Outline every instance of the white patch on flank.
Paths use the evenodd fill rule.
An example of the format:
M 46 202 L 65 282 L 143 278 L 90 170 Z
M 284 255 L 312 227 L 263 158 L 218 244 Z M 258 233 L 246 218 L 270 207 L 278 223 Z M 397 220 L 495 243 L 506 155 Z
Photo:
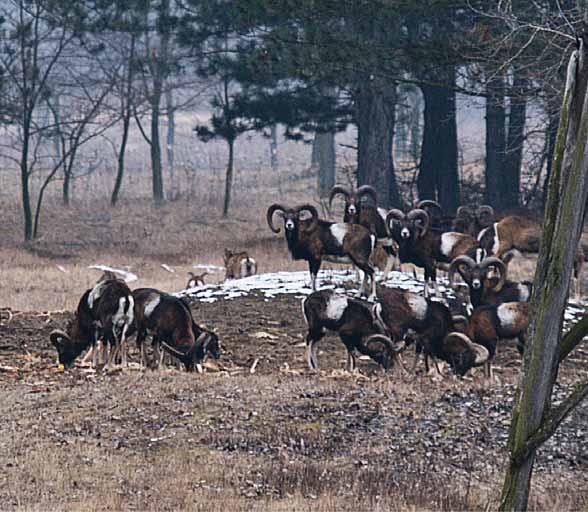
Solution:
M 370 234 L 371 244 L 371 250 L 373 251 L 375 247 L 376 241 L 377 240 L 376 236 L 372 234 L 371 236 Z
M 333 294 L 329 299 L 327 303 L 326 314 L 327 318 L 332 320 L 336 320 L 340 319 L 344 311 L 348 304 L 348 300 L 346 296 L 342 295 Z
M 499 320 L 502 327 L 508 329 L 514 329 L 516 326 L 516 319 L 518 311 L 518 303 L 505 303 L 498 306 L 497 311 L 497 315 Z
M 387 215 L 387 211 L 383 208 L 379 207 L 378 206 L 377 211 L 381 218 L 385 221 Z
M 494 223 L 494 234 L 495 232 L 494 239 L 494 243 L 492 247 L 492 254 L 497 254 L 497 253 L 499 249 L 500 242 L 497 227 L 497 223 Z
M 343 241 L 346 235 L 348 230 L 348 225 L 341 223 L 331 225 L 330 231 L 333 236 L 342 247 Z
M 463 238 L 463 235 L 459 233 L 454 233 L 448 232 L 441 235 L 441 252 L 445 257 L 450 257 L 452 251 L 454 247 L 459 240 Z
M 516 286 L 518 286 L 519 294 L 519 300 L 522 302 L 526 302 L 529 300 L 530 296 L 529 287 L 524 284 L 520 283 Z
M 418 295 L 409 294 L 407 300 L 409 306 L 418 320 L 424 320 L 426 316 L 427 308 L 427 303 L 426 299 Z
M 161 300 L 161 298 L 158 294 L 157 296 L 146 303 L 144 311 L 144 316 L 147 318 L 152 314 L 154 310 L 159 304 Z
M 476 263 L 481 263 L 481 262 L 484 258 L 484 249 L 480 248 L 476 249 Z

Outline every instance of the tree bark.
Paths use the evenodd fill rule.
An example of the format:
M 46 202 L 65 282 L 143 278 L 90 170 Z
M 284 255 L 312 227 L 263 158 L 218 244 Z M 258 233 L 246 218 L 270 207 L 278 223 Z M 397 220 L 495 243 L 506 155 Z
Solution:
M 167 158 L 167 162 L 170 182 L 169 187 L 169 194 L 171 198 L 175 197 L 177 193 L 174 173 L 175 169 L 175 156 L 174 152 L 175 142 L 175 111 L 173 101 L 173 95 L 171 89 L 168 89 L 165 94 L 166 100 L 166 107 L 168 123 L 167 128 L 166 146 Z
M 315 140 L 318 162 L 318 192 L 320 198 L 328 197 L 330 191 L 335 184 L 336 180 L 336 164 L 335 141 L 335 136 L 334 132 L 323 132 L 315 134 Z
M 487 86 L 486 109 L 486 140 L 485 145 L 486 149 L 485 176 L 485 201 L 499 212 L 504 209 L 503 197 L 506 192 L 503 177 L 503 167 L 506 147 L 504 89 L 504 78 L 499 76 L 488 82 Z
M 548 192 L 543 233 L 534 284 L 530 315 L 531 321 L 528 331 L 529 342 L 525 353 L 522 379 L 517 392 L 508 442 L 510 458 L 501 496 L 500 509 L 510 511 L 525 510 L 528 502 L 532 471 L 537 448 L 549 437 L 566 414 L 586 396 L 588 389 L 585 383 L 567 398 L 560 407 L 550 410 L 551 397 L 560 359 L 560 342 L 564 309 L 566 304 L 574 257 L 580 236 L 588 195 L 588 157 L 586 153 L 588 133 L 588 103 L 586 99 L 588 72 L 586 42 L 581 38 L 578 50 L 573 53 L 570 60 Z
M 125 157 L 131 119 L 133 111 L 133 86 L 134 74 L 133 67 L 135 54 L 136 36 L 132 32 L 130 35 L 130 48 L 127 63 L 125 90 L 121 98 L 122 106 L 122 113 L 123 129 L 121 141 L 117 157 L 117 173 L 113 190 L 111 196 L 111 207 L 117 204 L 123 180 L 125 168 Z
M 278 140 L 277 125 L 273 124 L 270 129 L 270 161 L 271 167 L 273 172 L 278 172 L 279 168 L 278 151 Z
M 233 175 L 234 159 L 234 144 L 236 142 L 232 139 L 227 140 L 229 152 L 226 174 L 225 187 L 225 192 L 223 210 L 223 217 L 227 219 L 231 200 L 232 188 Z
M 445 212 L 453 214 L 460 204 L 460 192 L 458 172 L 458 159 L 455 84 L 455 68 L 451 68 L 443 78 L 447 87 L 442 87 L 425 84 L 421 85 L 424 102 L 424 124 L 421 156 L 417 186 L 420 199 L 432 199 L 438 201 Z
M 24 114 L 23 127 L 23 141 L 22 145 L 20 166 L 21 176 L 21 190 L 23 210 L 24 232 L 24 237 L 25 241 L 30 241 L 33 237 L 33 223 L 29 182 L 30 175 L 28 167 L 30 136 L 30 114 L 26 111 Z
M 556 140 L 559 122 L 559 117 L 560 111 L 558 110 L 554 112 L 550 110 L 549 115 L 549 122 L 546 134 L 547 139 L 547 164 L 546 175 L 544 183 L 541 204 L 544 207 L 547 201 L 548 184 L 550 179 L 553 162 Z
M 516 69 L 515 71 L 512 92 L 510 99 L 510 107 L 506 151 L 503 170 L 504 176 L 504 182 L 503 207 L 506 209 L 513 209 L 519 206 L 520 192 L 520 184 L 526 117 L 526 81 Z
M 355 101 L 355 115 L 358 132 L 357 180 L 359 185 L 371 185 L 379 191 L 379 203 L 385 207 L 401 207 L 401 201 L 394 170 L 392 150 L 393 146 L 395 123 L 395 113 L 397 98 L 396 84 L 376 78 L 362 84 L 356 92 Z

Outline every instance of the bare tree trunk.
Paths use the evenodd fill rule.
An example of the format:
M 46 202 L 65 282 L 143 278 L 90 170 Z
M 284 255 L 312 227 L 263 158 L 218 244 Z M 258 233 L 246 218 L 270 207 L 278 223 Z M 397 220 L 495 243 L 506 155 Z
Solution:
M 512 94 L 510 98 L 510 108 L 506 150 L 503 173 L 504 175 L 504 192 L 503 196 L 504 200 L 503 205 L 504 209 L 515 208 L 519 205 L 520 191 L 521 170 L 524 141 L 524 135 L 526 119 L 526 80 L 521 77 L 520 71 L 515 70 Z
M 277 172 L 279 171 L 278 146 L 278 140 L 277 125 L 271 125 L 270 144 L 270 160 L 272 171 Z
M 456 121 L 455 84 L 455 70 L 453 67 L 444 78 L 448 86 L 442 87 L 425 84 L 421 85 L 425 105 L 424 110 L 424 124 L 420 166 L 417 184 L 420 199 L 430 199 L 437 200 L 446 212 L 454 212 L 460 204 L 460 192 L 458 172 L 457 129 Z
M 487 84 L 486 112 L 486 139 L 485 194 L 485 201 L 498 210 L 503 210 L 504 206 L 503 198 L 505 193 L 503 178 L 503 168 L 506 145 L 504 91 L 504 80 L 502 76 L 498 76 Z
M 122 113 L 123 129 L 121 141 L 117 157 L 117 172 L 114 187 L 111 196 L 111 206 L 115 206 L 118 201 L 125 169 L 125 157 L 131 120 L 133 109 L 133 88 L 134 72 L 133 67 L 135 55 L 136 35 L 132 32 L 130 35 L 130 48 L 127 62 L 125 90 L 121 99 L 122 105 Z
M 122 185 L 125 168 L 125 156 L 129 133 L 131 112 L 129 107 L 123 117 L 123 127 L 122 136 L 117 158 L 117 174 L 115 179 L 115 183 L 111 197 L 111 206 L 116 206 Z
M 151 104 L 151 129 L 150 136 L 151 142 L 150 151 L 152 171 L 152 185 L 153 197 L 156 203 L 161 203 L 164 199 L 163 183 L 160 140 L 159 129 L 160 105 L 161 93 L 161 84 L 157 84 L 154 88 Z
M 233 175 L 234 159 L 234 140 L 232 139 L 227 140 L 229 152 L 226 174 L 225 185 L 225 190 L 223 210 L 223 217 L 227 219 L 231 200 L 232 188 Z
M 175 176 L 174 177 L 175 169 L 175 156 L 174 152 L 175 146 L 175 111 L 173 101 L 173 94 L 170 88 L 165 93 L 166 101 L 167 119 L 168 119 L 166 143 L 167 159 L 170 183 L 169 186 L 169 195 L 171 199 L 175 198 L 177 194 Z
M 574 257 L 580 236 L 588 197 L 588 157 L 586 153 L 588 133 L 588 107 L 587 94 L 588 72 L 586 41 L 580 38 L 578 50 L 573 53 L 570 59 L 551 176 L 544 220 L 544 228 L 533 290 L 527 348 L 524 359 L 524 368 L 513 411 L 508 444 L 510 455 L 501 498 L 500 509 L 506 511 L 518 511 L 527 509 L 533 465 L 537 449 L 553 434 L 560 423 L 588 394 L 588 380 L 584 382 L 557 407 L 551 407 L 551 396 L 560 361 L 569 353 L 568 336 L 560 343 L 564 309 L 566 304 Z
M 24 113 L 23 130 L 23 140 L 20 160 L 21 182 L 21 188 L 24 222 L 24 235 L 25 241 L 30 241 L 33 237 L 33 222 L 30 192 L 29 186 L 30 186 L 29 180 L 30 176 L 28 165 L 30 138 L 30 113 L 26 112 Z
M 318 161 L 318 189 L 319 197 L 323 198 L 328 196 L 331 189 L 335 184 L 336 180 L 336 164 L 335 141 L 335 134 L 332 132 L 316 133 L 315 138 L 316 149 Z
M 361 84 L 355 98 L 356 121 L 358 132 L 358 156 L 357 171 L 358 185 L 372 185 L 379 193 L 379 202 L 383 207 L 401 206 L 401 201 L 394 170 L 392 150 L 393 146 L 395 123 L 395 112 L 397 99 L 396 84 L 377 79 Z

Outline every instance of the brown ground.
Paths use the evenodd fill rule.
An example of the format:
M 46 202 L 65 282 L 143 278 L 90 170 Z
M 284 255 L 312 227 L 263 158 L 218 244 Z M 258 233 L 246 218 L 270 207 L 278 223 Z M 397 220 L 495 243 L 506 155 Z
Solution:
M 18 368 L 0 373 L 0 447 L 4 469 L 0 474 L 0 502 L 3 509 L 49 510 L 57 508 L 167 510 L 182 508 L 209 510 L 293 509 L 334 510 L 495 509 L 505 458 L 504 448 L 519 363 L 518 355 L 509 342 L 500 350 L 497 365 L 500 383 L 485 384 L 480 374 L 463 381 L 449 377 L 407 376 L 397 370 L 387 377 L 370 361 L 360 361 L 361 374 L 348 375 L 341 371 L 345 356 L 342 344 L 334 337 L 323 340 L 319 357 L 322 369 L 319 375 L 306 370 L 302 342 L 304 327 L 297 298 L 283 295 L 267 303 L 261 297 L 251 296 L 209 304 L 201 303 L 194 306 L 195 317 L 218 330 L 223 346 L 223 358 L 200 375 L 173 370 L 100 374 L 81 367 L 58 373 L 47 333 L 54 327 L 63 325 L 66 314 L 44 315 L 14 312 L 11 321 L 5 309 L 0 316 L 0 365 Z M 588 407 L 580 407 L 541 452 L 534 477 L 533 508 L 574 510 L 588 507 L 588 467 L 586 430 Z M 571 381 L 586 373 L 587 354 L 580 351 L 561 374 L 557 394 L 562 397 Z M 255 374 L 248 371 L 258 357 Z
M 485 384 L 480 374 L 462 382 L 449 377 L 408 376 L 396 371 L 386 377 L 370 361 L 360 361 L 361 376 L 342 373 L 345 353 L 336 337 L 322 341 L 321 374 L 306 371 L 299 299 L 285 295 L 269 302 L 254 296 L 193 306 L 196 319 L 219 331 L 224 353 L 217 367 L 209 367 L 204 375 L 191 375 L 176 370 L 98 374 L 81 367 L 59 374 L 47 335 L 53 327 L 63 327 L 67 314 L 58 310 L 73 311 L 82 293 L 100 274 L 86 267 L 97 262 L 131 270 L 140 276 L 132 287 L 153 286 L 169 292 L 182 289 L 194 264 L 222 264 L 223 248 L 246 249 L 258 260 L 261 271 L 304 269 L 306 265 L 289 261 L 282 235 L 272 235 L 265 224 L 265 208 L 273 201 L 295 204 L 312 200 L 310 179 L 284 179 L 281 190 L 245 175 L 236 190 L 234 208 L 228 221 L 219 217 L 221 182 L 199 184 L 196 192 L 155 210 L 147 198 L 148 181 L 125 188 L 126 199 L 117 209 L 109 209 L 106 197 L 83 196 L 80 184 L 72 208 L 61 208 L 55 194 L 48 197 L 41 238 L 33 244 L 21 244 L 20 212 L 15 203 L 17 188 L 0 196 L 3 219 L 0 234 L 0 509 L 39 510 L 69 509 L 210 510 L 337 510 L 496 509 L 504 465 L 506 433 L 520 361 L 509 343 L 499 351 L 497 369 L 500 383 Z M 582 406 L 570 417 L 540 454 L 534 479 L 532 504 L 535 509 L 588 510 L 587 407 Z M 579 349 L 560 375 L 559 398 L 586 372 L 588 354 Z M 532 278 L 532 264 L 519 265 L 517 277 Z M 209 283 L 222 280 L 222 272 L 208 277 Z M 168 264 L 177 272 L 167 273 L 160 264 Z M 256 373 L 248 373 L 257 358 Z

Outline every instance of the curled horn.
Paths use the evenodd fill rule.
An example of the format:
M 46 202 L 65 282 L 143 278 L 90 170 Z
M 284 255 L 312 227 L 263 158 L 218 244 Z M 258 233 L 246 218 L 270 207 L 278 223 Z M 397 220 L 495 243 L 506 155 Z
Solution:
M 490 257 L 484 259 L 480 264 L 480 268 L 485 269 L 490 267 L 494 267 L 498 272 L 500 277 L 497 283 L 493 288 L 498 292 L 502 289 L 506 281 L 507 275 L 507 267 L 505 263 L 501 259 L 494 257 Z
M 333 199 L 334 199 L 336 195 L 341 194 L 347 199 L 351 196 L 351 192 L 346 188 L 340 185 L 336 185 L 331 189 L 329 197 L 329 209 L 331 208 Z
M 401 210 L 397 209 L 391 209 L 387 214 L 385 219 L 386 229 L 388 230 L 388 234 L 390 234 L 390 221 L 393 220 L 403 221 L 406 217 L 406 215 Z
M 460 269 L 461 264 L 465 264 L 468 268 L 473 269 L 476 265 L 475 261 L 470 257 L 465 255 L 461 255 L 463 256 L 456 257 L 451 263 L 448 274 L 449 281 L 451 286 L 455 285 L 454 284 L 455 273 L 459 272 L 462 277 L 464 277 Z
M 469 218 L 473 216 L 473 213 L 471 208 L 467 206 L 459 206 L 456 212 L 456 218 Z
M 299 213 L 303 211 L 308 211 L 312 215 L 310 228 L 309 226 L 308 231 L 313 231 L 318 225 L 318 217 L 319 217 L 317 209 L 312 205 L 308 204 L 302 204 L 294 209 Z
M 393 343 L 390 337 L 380 334 L 374 334 L 369 336 L 366 340 L 366 344 L 379 341 L 379 342 L 383 343 L 390 352 L 392 354 L 400 352 L 406 347 L 404 341 L 397 343 Z
M 278 233 L 280 232 L 280 228 L 276 228 L 273 224 L 273 216 L 276 211 L 280 211 L 285 213 L 287 210 L 284 206 L 277 204 L 273 204 L 268 208 L 266 218 L 267 218 L 267 222 L 270 228 L 274 233 Z
M 424 224 L 420 231 L 419 237 L 423 237 L 428 231 L 430 220 L 429 214 L 425 210 L 421 209 L 413 209 L 407 214 L 408 220 L 422 220 Z
M 371 197 L 373 201 L 377 206 L 377 200 L 378 200 L 376 191 L 372 186 L 368 185 L 364 185 L 360 187 L 359 187 L 356 192 L 357 197 L 361 200 L 362 197 L 366 195 L 371 196 Z
M 441 213 L 443 212 L 441 205 L 437 202 L 433 200 L 431 200 L 425 199 L 427 200 L 422 200 L 417 203 L 415 207 L 415 209 L 435 208 L 436 209 Z
M 161 342 L 162 347 L 172 355 L 180 359 L 186 358 L 186 354 L 185 354 L 164 342 Z
M 487 227 L 494 221 L 495 217 L 495 212 L 493 208 L 489 205 L 481 205 L 476 211 L 476 216 L 479 222 L 482 227 Z
M 462 353 L 466 350 L 471 351 L 474 356 L 474 362 L 473 366 L 479 366 L 485 363 L 489 357 L 489 351 L 481 345 L 472 342 L 468 336 L 462 333 L 456 332 L 451 332 L 443 339 L 443 349 L 448 352 L 453 353 Z
M 69 341 L 70 340 L 70 336 L 64 331 L 56 329 L 51 332 L 49 336 L 50 340 L 53 345 L 57 347 L 60 343 L 59 342 L 59 338 L 63 338 Z

